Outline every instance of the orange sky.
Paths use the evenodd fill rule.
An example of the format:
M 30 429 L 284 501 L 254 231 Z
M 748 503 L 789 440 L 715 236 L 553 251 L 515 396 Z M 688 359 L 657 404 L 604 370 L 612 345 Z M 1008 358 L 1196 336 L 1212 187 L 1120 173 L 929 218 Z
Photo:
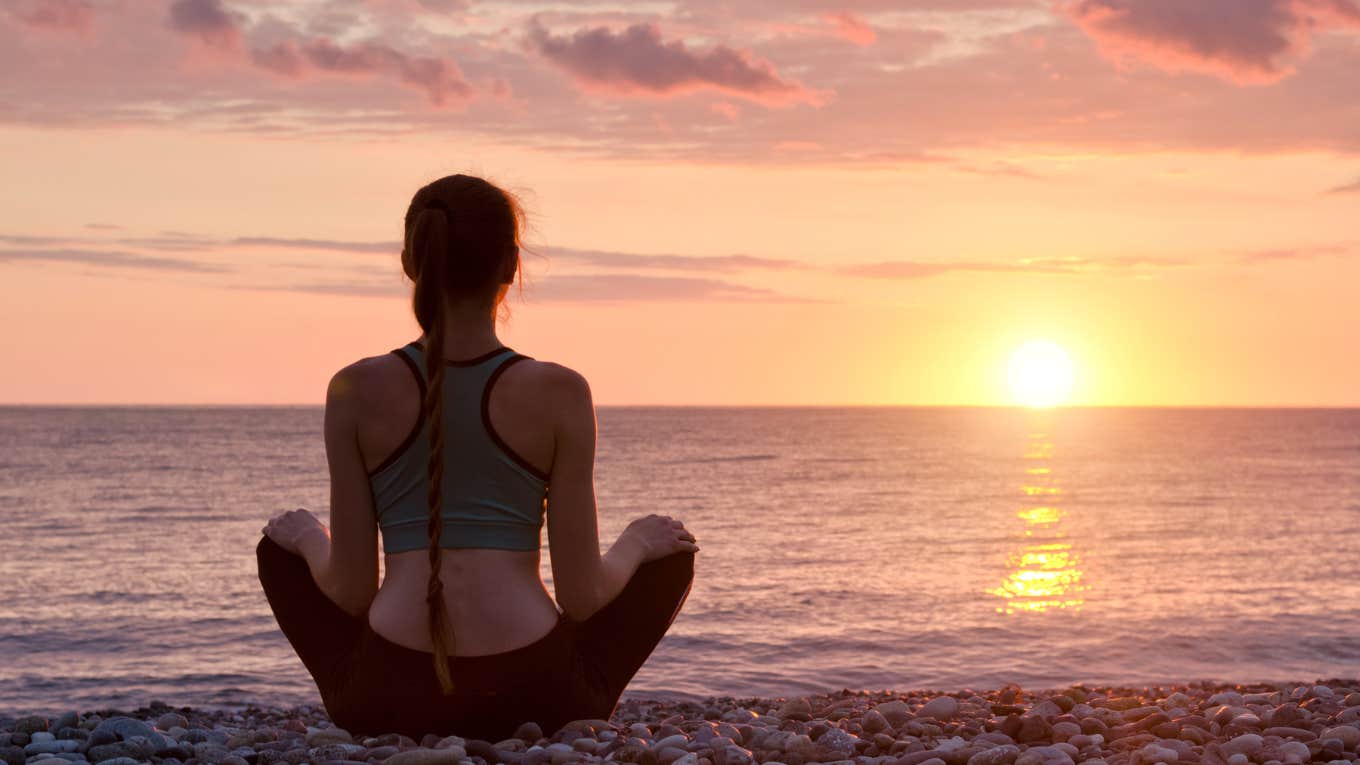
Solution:
M 324 18 L 318 5 L 180 0 L 118 19 L 91 5 L 26 1 L 0 13 L 0 66 L 30 75 L 0 86 L 0 351 L 0 403 L 321 403 L 329 375 L 352 360 L 391 349 L 416 336 L 396 258 L 402 212 L 417 186 L 447 172 L 479 173 L 521 194 L 531 215 L 526 287 L 501 338 L 523 353 L 573 366 L 590 378 L 598 404 L 1011 404 L 1004 377 L 1009 353 L 1027 339 L 1050 338 L 1068 349 L 1077 369 L 1071 403 L 1097 405 L 1360 405 L 1360 233 L 1360 115 L 1334 101 L 1360 60 L 1360 14 L 1228 19 L 1242 46 L 1204 50 L 1194 21 L 1162 19 L 1155 1 L 925 3 L 910 13 L 882 4 L 681 3 L 669 12 L 620 4 L 613 12 L 489 3 L 440 11 L 394 0 L 355 1 L 347 18 Z M 1263 53 L 1253 42 L 1274 24 L 1291 45 Z

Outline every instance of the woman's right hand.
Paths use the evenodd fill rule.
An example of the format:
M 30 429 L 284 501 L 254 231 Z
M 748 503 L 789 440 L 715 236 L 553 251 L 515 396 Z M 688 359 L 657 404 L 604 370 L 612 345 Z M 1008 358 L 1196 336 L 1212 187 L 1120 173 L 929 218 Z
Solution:
M 643 551 L 642 563 L 678 552 L 697 552 L 699 548 L 693 535 L 686 529 L 681 521 L 664 515 L 652 514 L 633 520 L 623 533 L 634 541 Z

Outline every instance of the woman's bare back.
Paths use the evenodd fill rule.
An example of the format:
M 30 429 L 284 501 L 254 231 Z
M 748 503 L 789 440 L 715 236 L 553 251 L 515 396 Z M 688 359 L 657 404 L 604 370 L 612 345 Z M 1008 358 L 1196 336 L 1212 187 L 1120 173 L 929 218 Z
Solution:
M 469 548 L 441 550 L 443 593 L 453 631 L 450 654 L 464 656 L 500 653 L 530 644 L 550 632 L 560 614 L 540 575 L 540 552 Z M 542 390 L 558 365 L 528 360 L 509 366 L 494 383 L 488 406 L 490 421 L 496 433 L 512 450 L 547 475 L 555 458 L 553 416 Z M 359 362 L 363 370 L 357 385 L 361 403 L 356 424 L 358 443 L 367 470 L 372 470 L 401 445 L 416 421 L 421 404 L 417 384 L 406 365 L 392 353 Z M 373 630 L 379 635 L 404 647 L 431 652 L 426 594 L 430 569 L 427 548 L 385 555 L 385 576 L 366 616 Z M 470 353 L 451 356 L 456 359 L 479 355 Z

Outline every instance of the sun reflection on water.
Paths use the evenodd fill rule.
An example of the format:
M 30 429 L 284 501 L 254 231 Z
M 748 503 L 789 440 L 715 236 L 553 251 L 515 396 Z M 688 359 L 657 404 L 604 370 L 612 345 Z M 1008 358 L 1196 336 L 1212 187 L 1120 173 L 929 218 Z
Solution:
M 988 592 L 1004 600 L 996 609 L 997 613 L 1042 612 L 1059 609 L 1079 609 L 1084 602 L 1081 594 L 1086 588 L 1082 581 L 1081 558 L 1070 541 L 1063 522 L 1067 513 L 1055 503 L 1063 491 L 1056 486 L 1049 465 L 1027 467 L 1027 478 L 1020 491 L 1026 501 L 1015 515 L 1024 525 L 1016 531 L 1022 543 L 1007 559 L 1008 577 L 997 587 Z M 1046 433 L 1032 433 L 1024 458 L 1031 460 L 1046 460 L 1052 457 L 1053 446 Z M 1038 500 L 1045 504 L 1029 504 Z

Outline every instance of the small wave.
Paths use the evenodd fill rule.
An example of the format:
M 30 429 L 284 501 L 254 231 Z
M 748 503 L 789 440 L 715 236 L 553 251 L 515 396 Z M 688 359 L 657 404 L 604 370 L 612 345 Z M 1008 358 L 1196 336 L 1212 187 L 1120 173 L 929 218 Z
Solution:
M 662 460 L 660 464 L 682 464 L 705 463 L 744 462 L 773 460 L 778 458 L 778 455 L 772 454 L 753 454 L 749 455 L 738 455 L 670 460 Z

